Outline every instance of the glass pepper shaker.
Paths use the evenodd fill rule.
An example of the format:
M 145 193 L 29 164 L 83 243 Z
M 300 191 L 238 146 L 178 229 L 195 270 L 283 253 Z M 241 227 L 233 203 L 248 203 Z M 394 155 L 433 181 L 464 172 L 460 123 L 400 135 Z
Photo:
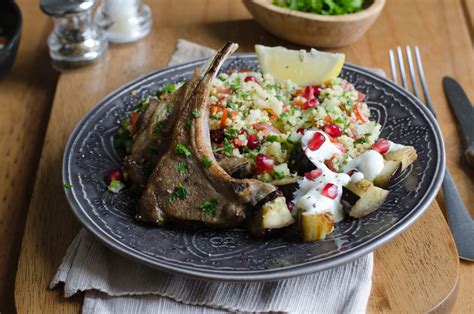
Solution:
M 118 43 L 126 43 L 138 40 L 146 36 L 150 32 L 152 24 L 152 17 L 150 7 L 142 2 L 142 0 L 106 0 L 99 8 L 95 17 L 95 22 L 104 32 L 109 42 Z
M 40 8 L 47 14 L 53 17 L 54 23 L 54 27 L 53 31 L 48 38 L 48 43 L 50 55 L 56 65 L 63 66 L 78 66 L 90 63 L 100 58 L 107 49 L 107 41 L 103 33 L 92 21 L 92 10 L 98 0 L 40 0 Z

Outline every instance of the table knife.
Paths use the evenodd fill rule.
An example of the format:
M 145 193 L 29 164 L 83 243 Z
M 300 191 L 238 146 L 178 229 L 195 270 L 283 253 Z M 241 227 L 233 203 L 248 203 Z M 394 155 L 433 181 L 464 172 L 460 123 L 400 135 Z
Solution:
M 467 147 L 465 151 L 465 157 L 468 165 L 472 168 L 474 168 L 474 110 L 466 94 L 460 84 L 455 80 L 447 76 L 443 78 L 443 84 L 444 90 L 451 108 L 455 115 L 466 142 Z

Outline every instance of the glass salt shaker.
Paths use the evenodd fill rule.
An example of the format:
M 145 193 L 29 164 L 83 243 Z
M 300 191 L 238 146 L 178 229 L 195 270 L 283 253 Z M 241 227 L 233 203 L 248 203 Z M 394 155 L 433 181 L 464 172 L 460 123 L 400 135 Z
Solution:
M 95 22 L 104 32 L 109 42 L 118 43 L 126 43 L 138 40 L 149 34 L 152 24 L 152 17 L 150 7 L 142 2 L 141 0 L 106 0 L 99 8 L 95 17 Z
M 78 66 L 87 64 L 95 61 L 103 55 L 107 48 L 107 41 L 103 33 L 92 21 L 92 12 L 97 0 L 40 0 L 40 8 L 47 14 L 53 17 L 54 23 L 54 27 L 53 31 L 48 38 L 48 43 L 50 55 L 56 65 L 60 67 L 66 66 Z

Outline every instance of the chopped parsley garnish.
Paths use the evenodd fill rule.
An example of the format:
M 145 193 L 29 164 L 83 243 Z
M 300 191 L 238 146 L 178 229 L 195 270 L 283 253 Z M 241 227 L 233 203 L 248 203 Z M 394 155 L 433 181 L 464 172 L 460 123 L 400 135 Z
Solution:
M 117 193 L 121 191 L 125 186 L 125 184 L 119 180 L 112 180 L 108 186 L 108 190 L 114 193 Z
M 343 125 L 345 124 L 345 120 L 341 117 L 339 117 L 334 120 L 334 121 L 336 124 Z
M 176 89 L 176 84 L 167 84 L 163 89 L 159 90 L 156 94 L 156 96 L 160 96 L 160 95 L 173 93 Z
M 354 144 L 362 144 L 367 142 L 366 138 L 364 137 L 362 137 L 356 141 L 354 141 Z
M 162 128 L 166 125 L 166 120 L 161 120 L 163 121 L 159 121 L 156 125 L 155 128 L 154 132 L 155 130 L 155 133 L 159 133 Z
M 236 77 L 234 81 L 235 83 L 231 85 L 230 86 L 231 90 L 235 91 L 239 91 L 241 88 L 240 83 L 241 85 L 241 81 L 240 77 Z
M 224 129 L 224 133 L 225 137 L 230 138 L 228 139 L 233 139 L 238 136 L 239 132 L 239 130 L 233 129 L 226 129 L 225 131 Z
M 223 152 L 227 157 L 232 156 L 233 152 L 233 145 L 229 142 L 227 138 L 225 140 L 224 138 L 224 143 Z
M 128 129 L 121 127 L 117 133 L 115 138 L 114 145 L 116 149 L 121 150 L 128 152 L 130 147 L 131 147 L 132 141 L 131 133 Z
M 167 84 L 165 88 L 165 90 L 167 93 L 171 93 L 175 91 L 176 89 L 176 84 Z
M 167 104 L 167 113 L 171 113 L 173 110 L 173 105 L 171 104 Z
M 207 168 L 210 168 L 212 164 L 210 160 L 206 157 L 208 156 L 204 156 L 202 160 L 202 164 Z
M 187 197 L 187 189 L 181 184 L 180 184 L 174 189 L 173 193 L 177 198 L 184 199 Z
M 149 105 L 149 97 L 147 97 L 147 98 L 141 101 L 137 109 L 140 111 L 143 111 L 147 109 Z
M 74 186 L 72 184 L 66 183 L 62 185 L 64 186 L 63 187 L 67 189 L 70 189 Z
M 279 172 L 275 171 L 274 170 L 274 175 L 276 179 L 281 179 L 285 178 L 285 175 Z
M 199 110 L 193 110 L 193 112 L 192 113 L 195 118 L 196 118 L 200 117 L 201 113 Z
M 201 204 L 200 209 L 202 209 L 203 213 L 210 216 L 214 216 L 216 215 L 217 205 L 219 204 L 219 200 L 215 198 L 213 198 L 211 199 L 206 201 Z
M 177 144 L 176 148 L 176 152 L 186 157 L 190 157 L 191 156 L 191 152 L 189 151 L 185 145 L 181 144 Z
M 179 174 L 184 174 L 186 172 L 187 168 L 186 164 L 183 162 L 178 162 L 177 169 Z
M 249 92 L 244 90 L 240 90 L 240 92 L 239 93 L 242 98 L 246 99 L 250 97 L 250 93 Z
M 227 105 L 227 107 L 232 109 L 233 111 L 237 111 L 238 109 L 238 105 L 236 103 L 228 102 Z
M 279 136 L 274 134 L 271 134 L 267 136 L 265 140 L 265 142 L 274 142 L 279 140 Z
M 188 193 L 186 188 L 180 183 L 179 185 L 175 187 L 171 195 L 169 196 L 168 197 L 167 201 L 171 203 L 172 202 L 179 198 L 180 199 L 186 199 Z

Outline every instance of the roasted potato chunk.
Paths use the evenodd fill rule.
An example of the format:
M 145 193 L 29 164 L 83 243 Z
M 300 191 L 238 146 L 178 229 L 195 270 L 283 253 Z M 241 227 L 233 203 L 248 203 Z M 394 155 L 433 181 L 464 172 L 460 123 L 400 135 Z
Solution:
M 389 160 L 401 162 L 401 171 L 405 170 L 405 169 L 413 163 L 417 158 L 417 153 L 414 147 L 410 146 L 407 146 L 403 148 L 386 154 L 385 153 L 384 158 L 385 160 Z
M 302 212 L 300 217 L 302 234 L 305 242 L 309 242 L 323 239 L 333 231 L 334 227 L 334 221 L 332 213 L 306 213 Z
M 349 214 L 352 217 L 356 218 L 360 218 L 365 216 L 373 212 L 379 208 L 383 203 L 388 194 L 388 191 L 381 188 L 377 187 L 371 182 L 364 179 L 356 183 L 351 182 L 343 189 L 347 189 L 343 195 L 345 201 L 349 203 L 353 207 L 350 207 Z

